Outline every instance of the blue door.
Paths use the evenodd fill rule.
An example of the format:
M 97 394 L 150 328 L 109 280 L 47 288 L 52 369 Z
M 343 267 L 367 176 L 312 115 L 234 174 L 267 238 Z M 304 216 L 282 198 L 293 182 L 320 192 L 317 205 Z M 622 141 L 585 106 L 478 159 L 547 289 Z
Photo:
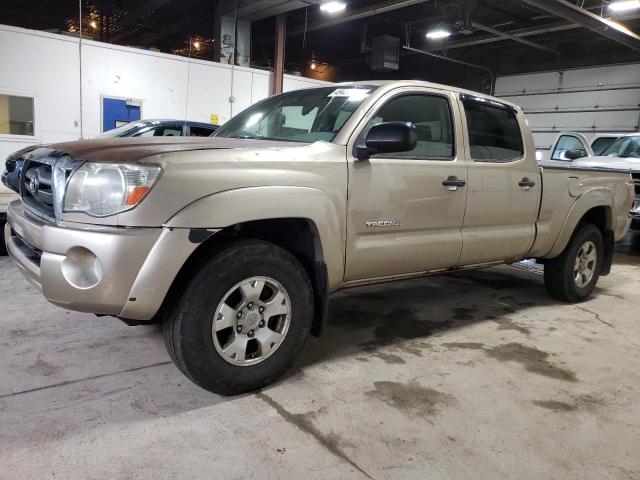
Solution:
M 103 132 L 116 128 L 128 122 L 139 120 L 141 114 L 139 105 L 128 105 L 126 100 L 121 99 L 103 98 L 103 119 L 102 126 Z

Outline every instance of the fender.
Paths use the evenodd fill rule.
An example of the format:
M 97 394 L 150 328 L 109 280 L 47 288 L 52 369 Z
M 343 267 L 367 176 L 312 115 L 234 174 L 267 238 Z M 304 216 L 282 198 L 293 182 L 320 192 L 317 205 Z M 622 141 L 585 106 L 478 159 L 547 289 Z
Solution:
M 561 230 L 552 248 L 543 258 L 553 258 L 561 254 L 568 244 L 579 222 L 590 209 L 597 207 L 605 207 L 606 225 L 606 230 L 613 230 L 613 213 L 612 215 L 614 201 L 611 191 L 605 188 L 598 187 L 589 190 L 585 192 L 576 200 L 569 212 L 565 220 Z
M 185 207 L 166 222 L 165 227 L 172 228 L 181 228 L 220 229 L 250 221 L 283 218 L 302 218 L 313 222 L 317 230 L 322 250 L 322 258 L 318 259 L 326 262 L 329 292 L 337 289 L 343 281 L 344 265 L 344 228 L 335 205 L 326 193 L 316 188 L 287 186 L 261 186 L 230 190 L 203 197 Z

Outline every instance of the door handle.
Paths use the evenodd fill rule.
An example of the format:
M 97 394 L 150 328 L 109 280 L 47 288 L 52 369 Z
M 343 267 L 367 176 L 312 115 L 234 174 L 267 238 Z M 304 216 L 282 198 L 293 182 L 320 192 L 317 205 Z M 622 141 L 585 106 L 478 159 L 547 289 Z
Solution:
M 446 187 L 448 191 L 457 191 L 459 187 L 464 187 L 467 183 L 463 180 L 458 179 L 456 176 L 451 176 L 442 182 L 442 185 Z
M 525 177 L 517 184 L 525 190 L 529 190 L 531 188 L 535 186 L 535 182 L 526 177 Z

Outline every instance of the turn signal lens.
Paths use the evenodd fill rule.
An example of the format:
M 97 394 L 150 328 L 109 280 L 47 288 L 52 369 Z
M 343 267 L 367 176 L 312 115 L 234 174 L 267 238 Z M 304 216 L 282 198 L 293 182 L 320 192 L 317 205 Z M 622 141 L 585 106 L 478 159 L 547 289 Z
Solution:
M 146 187 L 139 186 L 137 187 L 130 187 L 125 200 L 125 205 L 133 206 L 139 203 L 145 196 L 149 192 L 150 188 Z

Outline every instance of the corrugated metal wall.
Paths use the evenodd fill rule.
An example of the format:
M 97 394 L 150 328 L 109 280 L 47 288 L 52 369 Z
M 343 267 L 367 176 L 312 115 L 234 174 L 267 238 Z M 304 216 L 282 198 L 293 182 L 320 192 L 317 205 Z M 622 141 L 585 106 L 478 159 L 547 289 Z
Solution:
M 548 155 L 548 150 L 559 132 L 568 130 L 583 133 L 588 139 L 597 133 L 622 132 L 634 132 L 640 130 L 640 64 L 632 64 L 529 74 L 498 77 L 496 83 L 496 96 L 504 98 L 519 105 L 524 109 L 532 129 L 537 147 Z

